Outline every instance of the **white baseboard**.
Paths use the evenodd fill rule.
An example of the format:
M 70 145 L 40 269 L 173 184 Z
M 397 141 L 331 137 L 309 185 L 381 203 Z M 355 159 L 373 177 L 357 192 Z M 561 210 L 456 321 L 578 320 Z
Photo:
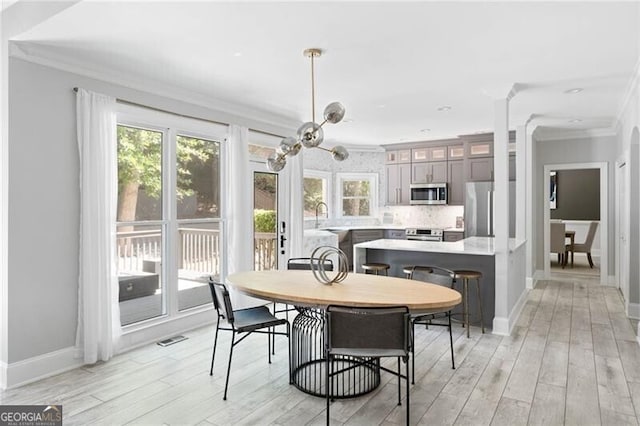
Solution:
M 629 303 L 627 307 L 627 315 L 628 317 L 633 319 L 640 320 L 640 304 L 636 303 Z M 640 322 L 639 325 L 640 327 Z
M 529 290 L 533 289 L 535 285 L 535 279 L 532 277 L 526 277 L 526 289 Z
M 544 270 L 537 270 L 534 272 L 533 279 L 533 287 L 534 289 L 538 281 L 545 280 L 545 274 Z
M 611 275 L 606 277 L 606 283 L 604 284 L 605 286 L 614 287 L 618 287 L 617 281 L 615 275 Z
M 524 306 L 525 306 L 529 290 L 523 291 L 515 305 L 512 309 L 508 318 L 502 317 L 495 317 L 493 321 L 493 327 L 492 334 L 501 335 L 505 336 L 510 335 L 512 330 L 514 326 L 517 322 Z
M 6 389 L 12 388 L 27 384 L 35 381 L 80 367 L 84 364 L 83 359 L 77 356 L 78 353 L 75 347 L 69 347 L 63 349 L 12 363 L 7 364 L 5 370 Z

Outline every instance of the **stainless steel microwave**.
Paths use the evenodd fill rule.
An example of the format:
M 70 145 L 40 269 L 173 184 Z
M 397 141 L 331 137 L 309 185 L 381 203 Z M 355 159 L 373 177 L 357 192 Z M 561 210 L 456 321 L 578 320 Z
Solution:
M 446 205 L 448 202 L 448 189 L 446 183 L 433 183 L 429 184 L 410 184 L 410 204 L 415 205 Z

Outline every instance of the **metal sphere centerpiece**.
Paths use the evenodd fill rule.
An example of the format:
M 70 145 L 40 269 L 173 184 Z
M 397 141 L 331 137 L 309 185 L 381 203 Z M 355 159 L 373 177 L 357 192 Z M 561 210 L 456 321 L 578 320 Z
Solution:
M 296 137 L 286 137 L 281 141 L 277 151 L 270 155 L 267 161 L 267 166 L 270 171 L 277 172 L 283 169 L 286 164 L 286 156 L 296 156 L 300 151 L 301 147 L 321 149 L 331 153 L 334 161 L 343 161 L 347 159 L 349 155 L 348 151 L 342 146 L 338 145 L 330 149 L 319 146 L 324 142 L 324 131 L 322 126 L 327 123 L 335 124 L 339 122 L 344 118 L 346 110 L 342 104 L 338 102 L 331 102 L 325 109 L 323 115 L 324 121 L 318 125 L 315 120 L 315 89 L 314 58 L 321 56 L 323 50 L 315 48 L 310 48 L 303 51 L 304 56 L 309 57 L 311 61 L 311 96 L 312 120 L 303 124 L 298 128 Z
M 327 285 L 343 281 L 348 276 L 348 260 L 346 254 L 338 248 L 330 246 L 320 246 L 313 251 L 311 257 L 311 269 L 317 281 Z M 338 255 L 338 262 L 336 275 L 332 278 L 330 278 L 324 268 L 327 260 L 332 255 Z

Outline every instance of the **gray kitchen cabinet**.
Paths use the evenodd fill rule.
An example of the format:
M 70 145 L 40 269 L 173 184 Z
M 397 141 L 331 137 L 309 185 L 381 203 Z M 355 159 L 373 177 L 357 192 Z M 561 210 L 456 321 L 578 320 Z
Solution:
M 412 162 L 422 162 L 445 161 L 448 159 L 448 146 L 429 146 L 421 148 L 415 148 L 410 151 L 412 152 L 411 159 Z
M 364 229 L 362 230 L 355 230 L 351 231 L 352 237 L 352 243 L 355 244 L 384 238 L 384 230 L 380 229 Z
M 438 161 L 434 162 L 429 162 L 411 163 L 411 183 L 443 183 L 447 182 L 447 161 Z
M 480 158 L 467 158 L 467 168 L 466 179 L 468 182 L 481 181 L 488 181 L 493 180 L 493 157 L 482 157 Z
M 411 169 L 411 164 L 388 164 L 386 167 L 386 184 L 387 188 L 386 205 L 410 205 L 410 199 Z
M 443 234 L 443 240 L 446 242 L 453 242 L 458 241 L 464 239 L 464 234 L 463 232 L 451 231 L 447 231 L 445 230 Z
M 464 205 L 465 182 L 464 169 L 464 161 L 462 160 L 448 161 L 448 205 Z
M 509 180 L 516 180 L 516 158 L 515 154 L 510 154 L 509 157 L 509 166 L 508 164 L 509 172 Z
M 385 231 L 384 229 L 384 238 L 387 239 L 406 239 L 406 234 L 405 230 L 390 229 L 386 229 Z
M 493 157 L 493 139 L 487 141 L 467 142 L 466 147 L 466 158 L 483 157 Z
M 347 258 L 347 263 L 350 271 L 353 267 L 353 252 L 352 235 L 352 231 L 349 231 L 343 240 L 339 242 L 339 249 L 344 252 Z
M 401 150 L 387 151 L 386 154 L 386 163 L 388 164 L 411 163 L 411 152 L 410 148 L 405 150 Z

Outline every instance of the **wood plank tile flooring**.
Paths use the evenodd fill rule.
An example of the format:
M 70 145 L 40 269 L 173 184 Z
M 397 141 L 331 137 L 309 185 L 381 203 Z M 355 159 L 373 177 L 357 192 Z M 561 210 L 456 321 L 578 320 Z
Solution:
M 542 281 L 529 295 L 521 316 L 511 336 L 483 335 L 474 327 L 468 340 L 459 324 L 454 327 L 456 370 L 451 369 L 446 328 L 417 329 L 416 383 L 411 389 L 411 424 L 510 425 L 601 424 L 605 425 L 638 424 L 640 412 L 640 350 L 632 324 L 624 315 L 623 306 L 617 289 L 601 286 L 593 279 L 579 277 L 572 281 L 563 274 L 563 280 Z M 208 375 L 214 328 L 206 327 L 186 334 L 190 339 L 168 347 L 149 345 L 118 356 L 111 361 L 81 368 L 19 388 L 0 392 L 0 404 L 63 404 L 64 425 L 177 424 L 200 425 L 314 425 L 325 423 L 324 400 L 303 394 L 287 382 L 287 358 L 283 339 L 272 364 L 267 364 L 265 336 L 252 336 L 237 347 L 234 355 L 228 401 L 222 399 L 230 333 L 222 333 L 213 378 Z M 333 425 L 404 424 L 405 409 L 396 405 L 396 379 L 383 373 L 381 386 L 366 397 L 333 402 L 331 413 Z

